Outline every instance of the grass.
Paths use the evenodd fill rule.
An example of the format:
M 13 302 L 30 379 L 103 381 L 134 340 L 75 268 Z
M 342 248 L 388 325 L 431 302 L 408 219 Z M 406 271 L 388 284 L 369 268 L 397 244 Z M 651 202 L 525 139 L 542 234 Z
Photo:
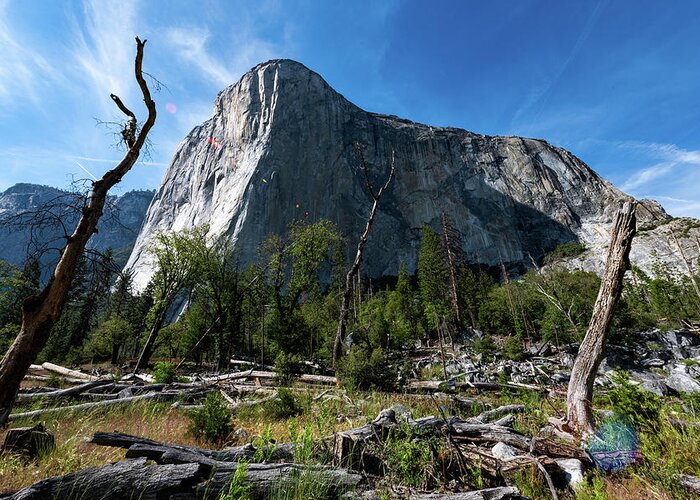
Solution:
M 186 412 L 166 404 L 143 401 L 127 407 L 115 407 L 74 416 L 52 415 L 43 422 L 56 439 L 56 449 L 29 463 L 15 455 L 7 454 L 0 458 L 0 493 L 18 490 L 41 479 L 119 460 L 124 457 L 124 450 L 91 445 L 85 441 L 96 431 L 118 431 L 163 441 L 211 448 L 210 443 L 188 433 L 189 419 Z M 700 476 L 700 428 L 691 426 L 700 423 L 695 411 L 698 405 L 686 401 L 666 399 L 657 426 L 642 429 L 638 438 L 643 461 L 616 474 L 593 474 L 587 483 L 575 493 L 563 493 L 562 498 L 599 499 L 645 499 L 688 498 L 687 492 L 681 490 L 672 476 L 678 473 Z M 317 444 L 320 437 L 367 423 L 383 409 L 399 404 L 410 407 L 415 418 L 440 413 L 432 399 L 399 394 L 355 392 L 344 396 L 329 394 L 319 400 L 314 400 L 315 393 L 301 391 L 294 393 L 302 413 L 288 418 L 272 418 L 261 405 L 246 408 L 233 417 L 232 428 L 244 430 L 248 440 L 259 444 L 271 442 L 295 442 L 298 461 L 305 464 L 322 463 L 328 459 Z M 532 436 L 544 425 L 549 416 L 561 416 L 564 411 L 563 399 L 545 397 L 530 391 L 504 391 L 500 393 L 479 394 L 478 399 L 495 404 L 525 403 L 527 412 L 516 416 L 515 429 Z M 396 442 L 393 447 L 395 477 L 403 475 L 399 483 L 421 486 L 428 477 L 420 477 L 411 466 L 417 463 L 438 463 L 442 452 L 424 449 L 416 444 Z M 303 472 L 276 487 L 274 497 L 279 498 L 321 498 L 329 486 Z M 510 478 L 531 498 L 547 498 L 549 493 L 541 475 L 536 469 L 525 469 Z M 445 413 L 468 417 L 479 411 L 461 410 L 447 406 Z M 669 418 L 681 419 L 691 425 L 683 429 L 671 425 Z M 597 406 L 610 406 L 609 398 L 597 398 Z M 35 422 L 19 421 L 11 423 L 15 427 L 30 425 Z M 220 446 L 245 444 L 228 441 Z M 468 483 L 478 483 L 476 475 Z M 0 431 L 0 439 L 4 439 L 4 431 Z

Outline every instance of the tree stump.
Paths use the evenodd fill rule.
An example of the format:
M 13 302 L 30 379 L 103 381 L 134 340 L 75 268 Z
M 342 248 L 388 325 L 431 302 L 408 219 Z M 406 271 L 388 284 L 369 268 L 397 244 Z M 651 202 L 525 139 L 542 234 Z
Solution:
M 46 430 L 42 423 L 40 423 L 32 427 L 27 427 L 10 429 L 7 433 L 2 447 L 2 451 L 17 453 L 31 459 L 46 451 L 52 450 L 55 446 L 54 436 Z

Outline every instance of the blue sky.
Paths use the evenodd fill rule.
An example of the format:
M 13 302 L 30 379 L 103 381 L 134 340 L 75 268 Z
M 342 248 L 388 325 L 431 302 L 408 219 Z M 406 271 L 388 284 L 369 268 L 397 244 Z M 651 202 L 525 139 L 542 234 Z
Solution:
M 94 123 L 121 118 L 108 95 L 114 91 L 143 117 L 133 76 L 134 34 L 148 39 L 144 68 L 168 86 L 155 96 L 159 109 L 151 156 L 129 173 L 117 191 L 156 187 L 175 148 L 192 127 L 210 116 L 215 95 L 260 61 L 282 57 L 296 59 L 322 75 L 337 90 L 362 108 L 436 125 L 448 125 L 493 135 L 519 135 L 544 139 L 573 152 L 610 181 L 635 196 L 657 198 L 672 215 L 700 216 L 700 1 L 663 2 L 642 0 L 560 1 L 543 0 L 481 1 L 281 1 L 112 1 L 0 0 L 0 190 L 22 181 L 66 187 L 72 179 L 102 174 L 120 155 L 110 131 Z

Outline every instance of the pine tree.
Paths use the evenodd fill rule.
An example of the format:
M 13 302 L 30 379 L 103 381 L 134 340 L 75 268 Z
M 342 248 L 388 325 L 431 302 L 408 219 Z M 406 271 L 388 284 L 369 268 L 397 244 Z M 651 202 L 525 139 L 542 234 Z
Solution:
M 451 318 L 452 309 L 451 305 L 449 283 L 449 272 L 444 257 L 444 253 L 440 238 L 436 232 L 427 225 L 423 225 L 421 236 L 421 244 L 418 262 L 418 281 L 420 294 L 422 302 L 424 318 L 431 329 L 437 329 L 443 317 Z

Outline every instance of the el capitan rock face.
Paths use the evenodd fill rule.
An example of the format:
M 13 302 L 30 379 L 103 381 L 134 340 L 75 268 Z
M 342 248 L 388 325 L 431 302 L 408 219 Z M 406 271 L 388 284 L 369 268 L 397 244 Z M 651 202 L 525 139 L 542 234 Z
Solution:
M 244 264 L 255 259 L 258 246 L 272 233 L 284 233 L 291 220 L 327 218 L 337 223 L 353 250 L 371 205 L 352 144 L 355 140 L 363 144 L 372 175 L 379 182 L 387 176 L 392 149 L 396 157 L 396 177 L 382 201 L 366 250 L 362 272 L 370 276 L 395 275 L 402 260 L 413 270 L 417 259 L 421 226 L 427 223 L 438 229 L 441 212 L 446 211 L 463 237 L 465 254 L 473 262 L 527 266 L 560 243 L 580 241 L 593 249 L 589 262 L 603 261 L 608 238 L 607 229 L 620 202 L 628 197 L 599 176 L 571 153 L 540 140 L 511 137 L 491 137 L 453 128 L 433 127 L 361 110 L 332 89 L 318 74 L 291 60 L 275 60 L 257 66 L 216 97 L 213 117 L 194 129 L 180 145 L 151 204 L 127 266 L 136 270 L 136 286 L 145 286 L 152 274 L 147 248 L 156 230 L 178 230 L 209 223 L 212 235 L 226 234 L 235 243 Z M 637 213 L 642 224 L 658 224 L 668 216 L 653 203 L 643 203 Z

